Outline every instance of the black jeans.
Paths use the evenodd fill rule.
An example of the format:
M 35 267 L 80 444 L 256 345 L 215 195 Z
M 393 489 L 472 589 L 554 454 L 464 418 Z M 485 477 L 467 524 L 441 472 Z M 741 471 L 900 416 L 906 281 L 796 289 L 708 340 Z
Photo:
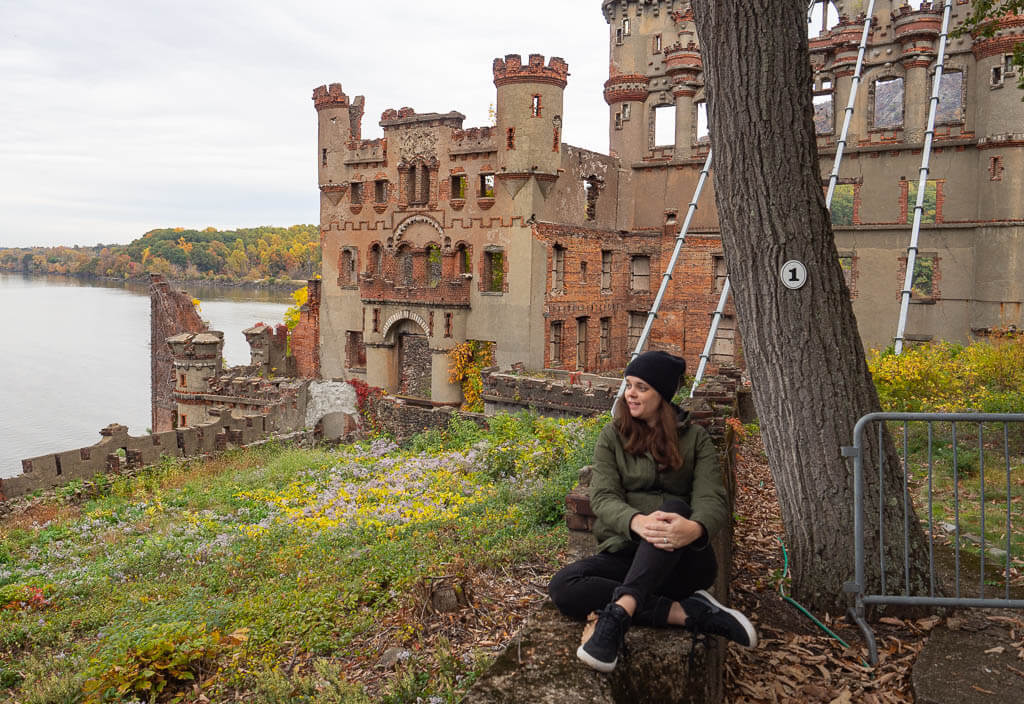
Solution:
M 711 545 L 696 549 L 689 546 L 669 552 L 655 547 L 643 539 L 616 553 L 602 552 L 570 564 L 555 574 L 549 586 L 549 595 L 562 613 L 572 618 L 581 619 L 628 593 L 639 602 L 632 621 L 638 625 L 666 626 L 672 602 L 681 601 L 696 591 L 711 586 L 717 573 L 717 563 Z M 685 501 L 667 500 L 660 509 L 689 517 L 691 510 Z

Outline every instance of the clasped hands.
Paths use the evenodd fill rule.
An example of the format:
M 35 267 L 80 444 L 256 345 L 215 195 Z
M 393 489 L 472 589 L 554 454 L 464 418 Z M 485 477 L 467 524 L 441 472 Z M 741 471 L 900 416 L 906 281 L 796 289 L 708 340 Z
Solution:
M 644 540 L 657 548 L 670 551 L 684 547 L 697 540 L 702 536 L 703 530 L 701 524 L 675 513 L 666 512 L 658 510 L 648 514 L 635 514 L 630 521 L 630 529 Z

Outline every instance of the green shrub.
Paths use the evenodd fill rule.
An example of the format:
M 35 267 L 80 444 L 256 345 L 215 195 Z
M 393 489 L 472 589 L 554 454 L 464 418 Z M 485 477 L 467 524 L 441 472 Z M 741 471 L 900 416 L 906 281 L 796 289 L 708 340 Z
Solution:
M 238 631 L 228 636 L 222 636 L 218 630 L 207 631 L 206 623 L 171 622 L 152 625 L 144 630 L 130 643 L 114 644 L 110 657 L 92 661 L 84 687 L 87 702 L 103 702 L 131 696 L 155 702 L 167 687 L 186 683 L 201 679 L 211 671 L 216 660 L 228 650 L 242 643 L 246 638 L 245 631 Z M 181 701 L 179 696 L 171 701 Z

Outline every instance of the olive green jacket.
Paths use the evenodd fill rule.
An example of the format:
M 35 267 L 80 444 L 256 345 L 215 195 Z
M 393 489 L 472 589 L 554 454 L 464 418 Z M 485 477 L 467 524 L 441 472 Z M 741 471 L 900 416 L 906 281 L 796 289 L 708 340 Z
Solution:
M 688 414 L 680 410 L 678 428 L 678 444 L 683 463 L 681 470 L 659 471 L 651 454 L 631 455 L 624 450 L 621 437 L 611 421 L 601 430 L 595 449 L 594 467 L 589 491 L 592 509 L 597 517 L 593 530 L 600 551 L 617 552 L 640 539 L 630 532 L 630 520 L 638 513 L 648 514 L 658 509 L 667 498 L 682 498 L 692 507 L 691 519 L 704 525 L 708 539 L 715 535 L 726 523 L 729 517 L 729 507 L 719 468 L 718 452 L 706 430 L 690 422 Z

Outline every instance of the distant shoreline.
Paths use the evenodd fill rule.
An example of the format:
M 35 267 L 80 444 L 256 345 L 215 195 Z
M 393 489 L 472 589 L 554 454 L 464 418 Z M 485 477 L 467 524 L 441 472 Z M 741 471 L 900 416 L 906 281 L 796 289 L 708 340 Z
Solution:
M 168 283 L 175 286 L 184 287 L 195 285 L 229 288 L 245 288 L 263 290 L 274 290 L 292 292 L 308 284 L 307 280 L 290 279 L 282 280 L 275 279 L 254 281 L 246 280 L 236 281 L 199 278 L 195 279 L 177 279 L 167 278 Z M 129 283 L 149 286 L 149 274 L 125 278 L 87 274 L 65 273 L 44 273 L 16 270 L 0 269 L 0 273 L 15 274 L 32 278 L 46 278 L 55 277 L 83 281 L 95 281 L 115 283 Z

